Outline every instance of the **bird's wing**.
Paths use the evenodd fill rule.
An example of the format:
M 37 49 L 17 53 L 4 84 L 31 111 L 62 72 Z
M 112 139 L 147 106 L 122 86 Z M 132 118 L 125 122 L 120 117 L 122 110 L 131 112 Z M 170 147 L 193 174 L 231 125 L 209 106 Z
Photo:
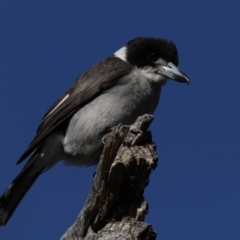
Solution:
M 44 116 L 37 130 L 37 134 L 36 135 L 26 150 L 22 155 L 16 164 L 20 163 L 33 152 L 46 137 L 62 123 L 67 121 L 71 116 L 90 101 L 97 97 L 104 91 L 108 89 L 117 84 L 118 80 L 130 72 L 132 68 L 129 64 L 116 57 L 109 57 L 91 68 L 84 73 L 77 79 L 69 90 L 59 98 L 47 112 Z

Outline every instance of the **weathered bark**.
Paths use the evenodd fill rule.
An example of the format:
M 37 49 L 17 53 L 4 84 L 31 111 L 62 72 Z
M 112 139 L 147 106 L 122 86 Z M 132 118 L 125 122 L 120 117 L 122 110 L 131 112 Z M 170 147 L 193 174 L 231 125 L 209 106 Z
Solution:
M 152 142 L 151 135 L 147 130 L 153 119 L 153 115 L 143 115 L 137 119 L 135 123 L 131 126 L 118 126 L 109 134 L 104 137 L 105 144 L 92 185 L 89 195 L 85 204 L 76 221 L 67 231 L 60 240 L 101 239 L 107 239 L 111 240 L 118 239 L 156 239 L 156 233 L 149 224 L 143 222 L 146 214 L 148 213 L 148 205 L 143 196 L 144 188 L 148 185 L 150 172 L 156 167 L 158 158 L 155 149 L 155 144 Z

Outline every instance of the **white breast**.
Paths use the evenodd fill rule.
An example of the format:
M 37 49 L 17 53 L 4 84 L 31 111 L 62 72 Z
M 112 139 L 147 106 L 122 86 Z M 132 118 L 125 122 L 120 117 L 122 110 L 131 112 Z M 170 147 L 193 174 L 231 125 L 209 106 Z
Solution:
M 133 71 L 130 75 L 122 78 L 116 86 L 108 90 L 78 111 L 72 118 L 70 122 L 63 142 L 64 150 L 67 154 L 68 158 L 71 162 L 74 160 L 74 164 L 91 164 L 95 162 L 99 160 L 94 158 L 100 157 L 95 153 L 102 149 L 102 138 L 108 129 L 119 124 L 132 124 L 136 119 L 139 116 L 146 113 L 153 113 L 158 103 L 160 92 L 160 87 L 155 86 L 154 88 L 139 71 Z

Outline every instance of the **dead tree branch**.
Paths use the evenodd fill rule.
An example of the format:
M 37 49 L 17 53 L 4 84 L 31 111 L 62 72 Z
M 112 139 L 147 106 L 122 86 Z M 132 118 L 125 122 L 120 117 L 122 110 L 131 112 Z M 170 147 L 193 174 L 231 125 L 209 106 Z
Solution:
M 61 238 L 61 240 L 100 239 L 138 239 L 151 240 L 156 238 L 156 233 L 149 224 L 143 222 L 146 214 L 148 213 L 148 205 L 143 196 L 144 190 L 148 184 L 150 174 L 156 167 L 158 158 L 155 151 L 156 147 L 151 138 L 151 133 L 147 131 L 153 119 L 153 115 L 143 115 L 137 119 L 135 123 L 131 126 L 118 126 L 109 134 L 104 137 L 105 144 L 92 185 L 90 192 L 85 205 L 74 223 Z

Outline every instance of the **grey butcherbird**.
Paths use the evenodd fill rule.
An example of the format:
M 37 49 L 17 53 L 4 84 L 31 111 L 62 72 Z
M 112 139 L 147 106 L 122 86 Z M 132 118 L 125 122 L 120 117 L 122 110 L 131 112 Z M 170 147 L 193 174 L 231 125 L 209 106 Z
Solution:
M 168 79 L 173 79 L 179 82 L 189 83 L 188 77 L 177 68 L 178 62 L 178 57 L 177 50 L 174 44 L 170 41 L 163 39 L 144 37 L 140 37 L 129 41 L 126 45 L 109 57 L 92 67 L 81 75 L 73 84 L 68 91 L 59 98 L 47 112 L 44 116 L 37 130 L 37 134 L 32 141 L 17 163 L 20 163 L 31 154 L 30 158 L 19 174 L 13 181 L 4 193 L 0 199 L 0 225 L 5 225 L 28 190 L 40 175 L 61 160 L 65 160 L 68 164 L 79 165 L 91 165 L 97 163 L 103 148 L 102 138 L 108 129 L 121 123 L 128 125 L 133 123 L 138 116 L 148 113 L 152 114 L 158 105 L 161 89 Z

